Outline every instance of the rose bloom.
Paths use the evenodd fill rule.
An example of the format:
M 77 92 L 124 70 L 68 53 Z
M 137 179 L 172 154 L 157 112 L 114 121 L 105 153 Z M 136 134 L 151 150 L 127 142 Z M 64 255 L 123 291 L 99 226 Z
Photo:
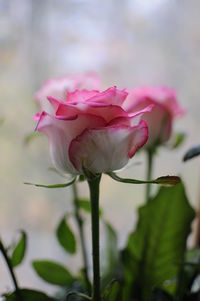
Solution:
M 179 104 L 177 98 L 175 90 L 171 89 L 167 87 L 139 87 L 129 91 L 129 93 L 125 108 L 129 112 L 135 112 L 142 109 L 151 104 L 155 105 L 154 106 L 150 114 L 143 114 L 143 119 L 147 122 L 149 130 L 149 138 L 146 147 L 151 148 L 164 143 L 167 142 L 171 135 L 173 123 L 175 118 L 184 114 L 184 111 Z
M 42 86 L 35 94 L 35 99 L 38 103 L 41 109 L 41 110 L 45 110 L 49 111 L 50 110 L 49 103 L 45 100 L 47 100 L 47 96 L 52 96 L 59 99 L 65 100 L 66 98 L 66 92 L 68 91 L 72 91 L 76 89 L 99 89 L 100 87 L 100 80 L 96 73 L 92 72 L 88 72 L 82 75 L 78 74 L 70 75 L 62 77 L 49 79 L 45 82 Z
M 133 157 L 137 150 L 141 148 L 146 142 L 148 138 L 148 127 L 145 121 L 141 120 L 141 117 L 152 109 L 152 105 L 144 107 L 140 110 L 132 112 L 125 111 L 126 101 L 128 93 L 124 90 L 119 90 L 114 86 L 102 92 L 95 90 L 76 90 L 72 92 L 67 92 L 66 96 L 66 100 L 56 98 L 49 96 L 48 100 L 52 106 L 54 113 L 50 114 L 44 111 L 36 116 L 38 122 L 36 130 L 45 133 L 49 139 L 50 153 L 53 164 L 57 170 L 64 174 L 74 174 L 72 175 L 84 174 L 84 170 L 88 170 L 94 174 L 104 173 L 120 169 L 128 163 L 129 159 Z

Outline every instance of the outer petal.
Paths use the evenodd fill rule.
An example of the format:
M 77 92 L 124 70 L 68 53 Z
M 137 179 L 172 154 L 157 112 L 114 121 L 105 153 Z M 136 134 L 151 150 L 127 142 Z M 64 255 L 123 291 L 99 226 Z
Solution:
M 99 129 L 87 129 L 79 136 L 72 141 L 69 148 L 69 157 L 75 168 L 81 173 L 83 172 L 82 168 L 83 166 L 89 170 L 94 173 L 100 173 L 107 172 L 120 169 L 125 166 L 128 162 L 129 158 L 133 156 L 137 150 L 145 144 L 148 138 L 148 129 L 146 123 L 142 121 L 138 126 L 133 127 L 121 126 L 111 127 L 107 127 Z
M 115 105 L 108 105 L 94 106 L 85 102 L 86 103 L 79 103 L 76 105 L 67 102 L 63 102 L 52 98 L 53 97 L 48 97 L 49 100 L 54 108 L 57 117 L 61 119 L 70 118 L 74 118 L 74 116 L 81 114 L 89 114 L 99 116 L 103 118 L 108 122 L 118 117 L 127 117 L 129 116 L 127 112 L 123 110 L 124 109 L 119 106 Z
M 134 113 L 129 113 L 127 117 L 118 117 L 114 119 L 113 119 L 109 122 L 109 126 L 118 125 L 122 124 L 125 125 L 133 127 L 134 126 L 138 125 L 138 124 L 141 120 L 143 118 L 144 114 L 149 113 L 151 112 L 154 106 L 155 105 L 151 104 L 150 105 L 139 111 L 133 112 Z
M 105 126 L 105 121 L 101 118 L 96 116 L 88 115 L 81 115 L 77 116 L 75 120 L 60 120 L 44 112 L 43 112 L 40 117 L 36 130 L 44 133 L 48 136 L 49 140 L 50 148 L 50 153 L 52 161 L 54 165 L 57 169 L 63 173 L 67 173 L 76 174 L 78 173 L 69 159 L 68 154 L 68 149 L 70 144 L 72 140 L 76 137 L 83 131 L 86 129 L 88 129 Z

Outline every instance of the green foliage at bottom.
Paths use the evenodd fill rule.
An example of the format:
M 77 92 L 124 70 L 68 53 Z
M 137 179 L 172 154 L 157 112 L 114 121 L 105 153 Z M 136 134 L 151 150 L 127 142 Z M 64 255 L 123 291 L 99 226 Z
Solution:
M 15 291 L 14 293 L 7 295 L 5 295 L 5 301 L 19 301 L 20 298 L 20 301 L 55 301 L 57 300 L 53 298 L 48 296 L 42 292 L 34 290 L 25 289 L 21 289 L 17 295 Z
M 194 211 L 191 207 L 186 196 L 183 183 L 170 188 L 166 188 L 162 187 L 154 198 L 149 201 L 149 203 L 139 209 L 139 218 L 136 230 L 130 235 L 127 246 L 122 253 L 122 259 L 124 267 L 125 279 L 125 283 L 123 289 L 123 301 L 133 300 L 140 301 L 149 301 L 151 297 L 152 291 L 155 287 L 162 287 L 165 281 L 178 277 L 179 271 L 184 258 L 187 237 L 190 232 L 190 224 L 194 217 Z

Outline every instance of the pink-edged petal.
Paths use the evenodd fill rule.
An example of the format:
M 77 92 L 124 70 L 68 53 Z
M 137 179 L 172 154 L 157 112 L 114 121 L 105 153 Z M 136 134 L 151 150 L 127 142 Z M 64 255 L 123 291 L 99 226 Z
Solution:
M 40 118 L 41 114 L 40 113 L 36 113 L 33 117 L 34 122 L 35 121 L 38 121 Z
M 80 102 L 84 102 L 91 103 L 89 104 L 94 106 L 107 105 L 114 105 L 121 106 L 128 94 L 127 92 L 123 90 L 119 90 L 115 87 L 111 87 L 111 88 L 101 92 L 93 90 L 94 91 L 83 90 L 79 90 L 72 92 L 68 92 L 67 95 L 67 101 L 76 104 Z
M 128 111 L 132 111 L 138 109 L 140 109 L 145 106 L 150 104 L 151 103 L 162 106 L 174 117 L 184 115 L 185 111 L 179 104 L 177 100 L 176 90 L 164 86 L 160 86 L 158 87 L 141 87 L 130 90 L 128 90 L 129 94 L 126 100 L 123 105 L 126 110 Z
M 172 129 L 172 117 L 169 112 L 165 110 L 162 106 L 157 105 L 153 108 L 151 113 L 149 114 L 144 114 L 142 118 L 147 122 L 149 130 L 149 139 L 147 143 L 147 146 L 153 146 L 153 145 L 165 143 L 170 137 Z
M 138 111 L 128 114 L 128 116 L 124 117 L 118 117 L 114 119 L 113 119 L 109 122 L 109 126 L 114 125 L 119 125 L 121 124 L 133 127 L 134 126 L 138 124 L 141 120 L 142 119 L 144 114 L 146 113 L 150 113 L 155 105 L 152 104 L 150 105 L 139 111 Z
M 120 90 L 115 87 L 111 87 L 95 96 L 89 99 L 88 101 L 95 103 L 100 103 L 104 104 L 121 106 L 125 100 L 128 94 L 125 90 Z
M 102 118 L 90 115 L 80 115 L 74 120 L 62 120 L 58 119 L 53 116 L 43 112 L 40 117 L 36 130 L 42 132 L 48 136 L 50 148 L 50 155 L 53 163 L 56 168 L 62 173 L 67 173 L 76 174 L 78 173 L 69 159 L 68 154 L 69 145 L 73 139 L 79 135 L 79 133 L 87 129 L 105 126 L 105 122 Z
M 116 126 L 108 127 L 97 129 L 87 129 L 80 135 L 71 142 L 69 149 L 69 154 L 70 160 L 73 164 L 76 169 L 81 173 L 83 173 L 83 167 L 89 170 L 93 173 L 103 173 L 111 171 L 120 169 L 125 166 L 137 150 L 145 144 L 148 138 L 148 129 L 146 123 L 142 121 L 139 125 L 134 127 L 120 126 Z
M 63 104 L 60 103 L 60 104 L 56 112 L 56 116 L 60 118 L 69 118 L 77 114 L 89 114 L 93 115 L 100 116 L 105 119 L 108 124 L 112 119 L 118 118 L 116 117 L 128 117 L 128 113 L 123 110 L 120 106 L 113 105 L 99 106 L 91 106 L 90 104 L 84 103 L 80 103 L 75 106 L 67 103 Z
M 88 100 L 88 99 L 93 97 L 99 93 L 99 91 L 95 90 L 89 90 L 83 89 L 85 90 L 76 90 L 71 92 L 67 92 L 67 94 L 66 98 L 67 102 L 72 102 L 70 103 L 76 104 L 80 102 L 84 102 L 83 103 Z

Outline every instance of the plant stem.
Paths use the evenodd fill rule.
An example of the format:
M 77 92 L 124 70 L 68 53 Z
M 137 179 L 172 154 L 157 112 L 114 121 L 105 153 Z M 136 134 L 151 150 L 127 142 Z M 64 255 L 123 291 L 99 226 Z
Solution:
M 153 159 L 153 151 L 150 149 L 148 149 L 147 152 L 147 173 L 146 180 L 149 181 L 150 181 L 151 177 L 152 177 L 152 173 Z M 151 187 L 151 183 L 147 183 L 146 188 L 146 201 L 147 203 L 150 199 Z
M 90 191 L 91 209 L 91 217 L 92 239 L 92 246 L 93 266 L 93 284 L 92 301 L 101 301 L 100 284 L 100 266 L 99 245 L 99 186 L 101 177 L 100 175 L 88 180 L 88 183 Z
M 79 208 L 78 197 L 77 188 L 75 183 L 73 183 L 72 188 L 73 188 L 74 200 L 73 198 L 74 210 L 75 217 L 77 224 L 80 238 L 82 255 L 84 267 L 83 268 L 84 275 L 87 289 L 90 295 L 91 291 L 91 285 L 88 274 L 88 261 L 86 249 L 84 233 L 83 226 L 83 220 L 80 214 Z
M 11 262 L 8 256 L 5 248 L 0 238 L 0 251 L 1 251 L 6 263 L 10 274 L 15 288 L 17 299 L 17 300 L 21 301 L 22 300 L 19 287 L 18 284 L 17 279 L 14 272 Z

